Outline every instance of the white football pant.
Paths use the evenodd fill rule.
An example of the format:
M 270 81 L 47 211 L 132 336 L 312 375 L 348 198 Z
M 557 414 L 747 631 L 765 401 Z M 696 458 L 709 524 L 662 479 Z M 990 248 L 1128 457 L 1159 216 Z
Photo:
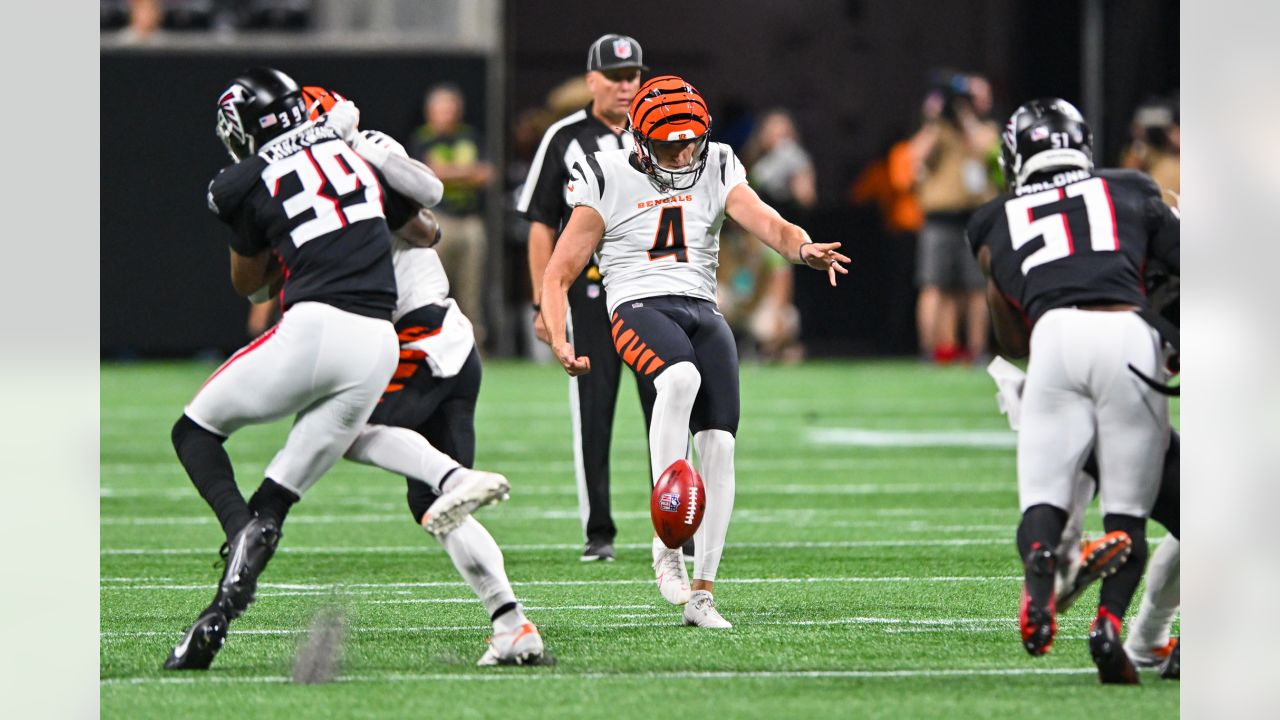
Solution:
M 1164 377 L 1157 333 L 1135 313 L 1063 309 L 1047 311 L 1033 329 L 1026 385 L 1023 392 L 1017 458 L 1020 510 L 1044 503 L 1066 510 L 1071 509 L 1076 481 L 1091 448 L 1095 451 L 1099 467 L 1100 501 L 1102 513 L 1148 517 L 1159 489 L 1162 461 L 1169 440 L 1168 400 L 1135 377 L 1128 364 L 1156 380 Z
M 301 302 L 290 307 L 277 325 L 237 352 L 208 379 L 184 411 L 198 425 L 218 435 L 228 436 L 246 425 L 267 423 L 296 413 L 296 418 L 285 445 L 268 465 L 265 475 L 300 495 L 339 460 L 366 423 L 398 364 L 399 344 L 392 323 L 351 313 L 320 302 Z

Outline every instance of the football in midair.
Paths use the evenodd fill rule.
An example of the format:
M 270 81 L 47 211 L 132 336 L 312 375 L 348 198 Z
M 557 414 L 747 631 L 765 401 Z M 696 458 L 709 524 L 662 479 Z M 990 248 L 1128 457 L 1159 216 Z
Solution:
M 693 537 L 702 520 L 706 504 L 704 484 L 700 476 L 685 458 L 671 464 L 661 475 L 654 487 L 651 498 L 651 516 L 656 535 L 669 548 L 678 548 Z

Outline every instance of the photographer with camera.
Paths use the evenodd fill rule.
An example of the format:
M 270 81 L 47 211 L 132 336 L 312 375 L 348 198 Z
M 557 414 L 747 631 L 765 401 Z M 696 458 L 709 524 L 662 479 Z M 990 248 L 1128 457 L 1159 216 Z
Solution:
M 986 284 L 981 271 L 968 251 L 964 235 L 965 227 L 972 211 L 998 194 L 993 170 L 999 142 L 998 126 L 989 117 L 992 107 L 991 84 L 982 76 L 951 72 L 935 72 L 923 107 L 924 124 L 910 143 L 922 166 L 915 190 L 926 219 L 917 240 L 916 279 L 918 287 L 917 322 L 922 357 L 941 363 L 960 361 L 983 362 L 987 354 L 988 319 L 984 291 Z M 959 344 L 957 326 L 962 314 L 965 321 L 965 346 Z

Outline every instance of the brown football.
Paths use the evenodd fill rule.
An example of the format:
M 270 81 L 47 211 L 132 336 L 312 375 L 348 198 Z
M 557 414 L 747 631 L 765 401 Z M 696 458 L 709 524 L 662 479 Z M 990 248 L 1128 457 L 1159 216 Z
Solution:
M 651 516 L 656 534 L 668 548 L 678 548 L 693 537 L 702 520 L 706 505 L 704 484 L 700 476 L 683 457 L 671 464 L 661 475 L 654 487 L 651 498 Z

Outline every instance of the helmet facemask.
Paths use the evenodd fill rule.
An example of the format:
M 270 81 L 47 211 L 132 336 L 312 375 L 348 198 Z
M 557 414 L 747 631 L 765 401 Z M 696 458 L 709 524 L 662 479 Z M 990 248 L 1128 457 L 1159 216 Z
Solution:
M 688 140 L 663 141 L 646 138 L 637 131 L 633 130 L 637 155 L 641 166 L 654 182 L 666 190 L 684 190 L 692 188 L 698 181 L 705 169 L 709 148 L 709 131 L 694 139 L 693 158 L 688 166 L 681 168 L 665 168 L 658 159 L 660 150 L 666 147 L 687 144 Z
M 255 153 L 255 139 L 247 133 L 240 110 L 245 100 L 245 90 L 243 86 L 236 84 L 227 89 L 220 98 L 215 132 L 234 161 L 238 162 Z

